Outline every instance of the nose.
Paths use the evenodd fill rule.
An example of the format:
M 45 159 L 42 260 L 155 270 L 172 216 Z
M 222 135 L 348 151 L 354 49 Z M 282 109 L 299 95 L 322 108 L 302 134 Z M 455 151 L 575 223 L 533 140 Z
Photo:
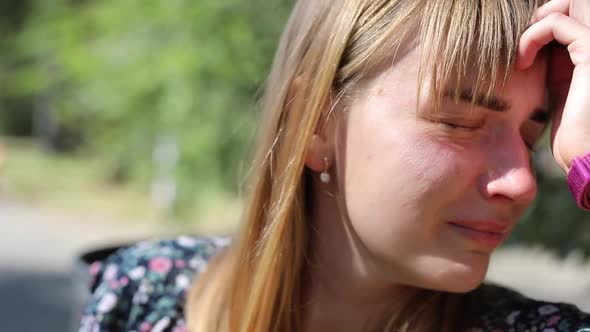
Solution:
M 509 142 L 504 142 L 501 144 L 494 144 L 494 147 L 488 150 L 487 163 L 486 169 L 482 177 L 481 188 L 482 193 L 487 199 L 505 200 L 523 205 L 528 205 L 533 201 L 537 193 L 537 184 L 533 172 L 530 154 L 519 135 Z

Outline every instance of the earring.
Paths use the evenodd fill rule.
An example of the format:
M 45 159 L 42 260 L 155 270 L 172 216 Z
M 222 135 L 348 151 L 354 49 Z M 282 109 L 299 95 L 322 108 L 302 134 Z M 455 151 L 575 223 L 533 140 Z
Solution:
M 326 184 L 330 182 L 331 178 L 330 174 L 328 172 L 328 161 L 327 157 L 324 157 L 325 169 L 320 175 L 320 179 L 323 183 L 327 183 Z

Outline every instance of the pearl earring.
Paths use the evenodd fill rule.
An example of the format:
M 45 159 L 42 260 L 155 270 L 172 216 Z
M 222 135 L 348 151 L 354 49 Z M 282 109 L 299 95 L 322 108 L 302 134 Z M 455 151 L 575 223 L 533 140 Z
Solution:
M 330 174 L 328 172 L 328 162 L 327 157 L 324 157 L 325 169 L 320 175 L 320 179 L 323 183 L 327 183 L 326 184 L 330 182 L 331 178 Z

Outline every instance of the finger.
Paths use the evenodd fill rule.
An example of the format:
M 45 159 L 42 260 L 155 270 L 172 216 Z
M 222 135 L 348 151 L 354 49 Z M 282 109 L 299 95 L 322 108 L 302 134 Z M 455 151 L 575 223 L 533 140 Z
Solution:
M 570 7 L 570 12 L 569 16 L 570 16 L 589 26 L 590 26 L 590 2 L 587 0 L 572 0 Z
M 569 15 L 570 0 L 552 0 L 537 9 L 534 13 L 531 19 L 531 25 L 539 21 L 547 16 L 552 13 L 561 13 L 565 15 Z
M 590 29 L 580 22 L 570 17 L 560 13 L 552 13 L 528 28 L 521 37 L 517 53 L 517 68 L 522 69 L 528 68 L 533 62 L 539 50 L 552 41 L 555 40 L 561 44 L 568 46 L 575 41 L 589 39 Z

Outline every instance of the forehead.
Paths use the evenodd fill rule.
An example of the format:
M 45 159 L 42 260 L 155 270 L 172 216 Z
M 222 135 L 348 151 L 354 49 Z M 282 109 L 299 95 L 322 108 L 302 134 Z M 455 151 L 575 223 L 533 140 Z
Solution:
M 525 70 L 517 70 L 513 69 L 509 71 L 509 75 L 503 87 L 496 87 L 496 94 L 507 100 L 509 104 L 517 107 L 521 104 L 526 103 L 533 103 L 535 107 L 547 109 L 547 91 L 546 87 L 547 67 L 547 62 L 545 56 L 537 59 L 533 65 Z
M 355 97 L 378 95 L 386 97 L 397 106 L 407 109 L 414 109 L 430 102 L 430 80 L 420 81 L 420 47 L 413 47 L 405 52 L 394 61 L 385 64 L 369 78 L 362 83 L 355 93 Z M 513 107 L 521 109 L 547 108 L 546 101 L 546 83 L 547 63 L 546 56 L 540 56 L 531 67 L 525 70 L 517 70 L 510 67 L 504 82 L 504 75 L 506 71 L 503 67 L 498 72 L 498 81 L 494 86 L 492 96 L 495 101 L 491 103 L 506 105 L 505 110 Z M 446 97 L 453 97 L 455 83 L 458 83 L 457 97 L 464 101 L 471 100 L 463 97 L 473 95 L 475 85 L 479 79 L 477 70 L 473 70 L 460 77 L 450 80 L 450 84 L 444 87 Z M 429 73 L 424 73 L 425 78 L 429 78 Z M 481 101 L 483 96 L 478 96 Z

